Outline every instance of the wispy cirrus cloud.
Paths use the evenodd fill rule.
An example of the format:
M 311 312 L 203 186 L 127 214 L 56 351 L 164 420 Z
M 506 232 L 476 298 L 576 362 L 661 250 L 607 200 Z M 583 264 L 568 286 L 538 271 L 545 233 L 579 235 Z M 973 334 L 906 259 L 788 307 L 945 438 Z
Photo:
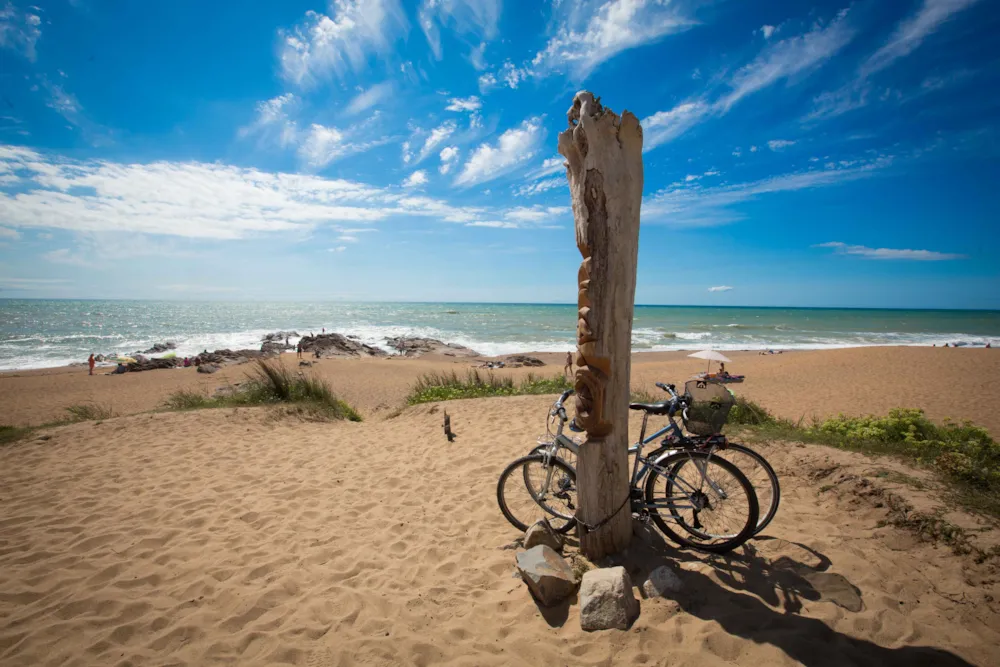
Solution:
M 482 106 L 482 102 L 478 96 L 471 96 L 466 98 L 451 98 L 447 107 L 446 110 L 458 112 L 471 112 L 479 110 Z
M 892 156 L 883 156 L 874 159 L 849 161 L 842 163 L 829 163 L 822 168 L 788 173 L 748 182 L 715 186 L 703 186 L 699 179 L 676 183 L 644 199 L 643 204 L 643 221 L 686 227 L 699 227 L 721 225 L 741 220 L 744 216 L 738 209 L 739 204 L 770 194 L 831 186 L 873 176 L 893 163 Z
M 355 115 L 363 112 L 380 104 L 391 97 L 393 90 L 393 84 L 390 82 L 383 82 L 361 91 L 360 93 L 350 100 L 345 110 L 350 115 Z
M 573 4 L 567 3 L 556 10 L 561 12 L 555 31 L 543 50 L 537 53 L 531 62 L 531 73 L 542 76 L 554 73 L 564 73 L 580 82 L 604 62 L 627 50 L 656 42 L 665 37 L 689 29 L 698 23 L 691 17 L 684 14 L 678 3 L 655 0 L 592 0 Z
M 918 48 L 924 40 L 939 29 L 957 13 L 973 5 L 978 0 L 923 0 L 916 12 L 901 21 L 887 41 L 859 66 L 856 76 L 848 83 L 835 90 L 822 93 L 814 99 L 814 109 L 802 119 L 807 123 L 829 119 L 865 107 L 879 97 L 870 80 L 877 73 L 887 68 L 898 60 L 907 56 Z
M 362 72 L 367 68 L 371 58 L 377 56 L 386 57 L 392 53 L 395 42 L 409 31 L 409 22 L 398 0 L 336 0 L 331 2 L 329 14 L 313 11 L 306 12 L 304 20 L 293 29 L 279 31 L 281 42 L 279 56 L 283 78 L 290 83 L 304 87 L 310 87 L 321 81 L 335 77 L 343 78 L 348 74 Z
M 455 181 L 456 185 L 468 186 L 488 181 L 500 177 L 529 162 L 538 154 L 545 131 L 540 118 L 534 117 L 526 120 L 518 127 L 507 130 L 500 136 L 495 144 L 484 143 L 472 152 Z
M 535 182 L 522 185 L 514 189 L 514 195 L 519 197 L 522 196 L 535 196 L 556 188 L 567 186 L 567 181 L 565 177 L 557 177 L 555 178 L 543 179 Z
M 905 57 L 919 47 L 927 37 L 934 33 L 955 14 L 975 4 L 978 0 L 924 0 L 917 12 L 900 23 L 887 42 L 868 58 L 862 65 L 859 71 L 860 76 L 864 78 L 887 67 L 900 58 Z
M 710 118 L 724 116 L 742 99 L 782 81 L 803 75 L 822 66 L 850 42 L 856 32 L 847 22 L 847 11 L 843 10 L 825 24 L 817 25 L 806 33 L 768 44 L 754 60 L 736 71 L 724 84 L 727 89 L 712 100 L 707 96 L 687 100 L 668 110 L 655 113 L 643 119 L 642 124 L 645 131 L 644 150 L 649 151 L 680 136 L 700 123 Z
M 841 242 L 827 242 L 813 245 L 813 247 L 834 249 L 835 254 L 862 256 L 867 259 L 884 260 L 940 261 L 964 259 L 966 255 L 925 250 L 878 248 L 872 248 L 860 245 L 852 245 Z
M 435 58 L 440 61 L 443 54 L 440 37 L 440 31 L 443 26 L 449 28 L 458 35 L 474 37 L 476 42 L 484 42 L 493 39 L 496 35 L 502 7 L 502 0 L 423 0 L 418 10 L 418 21 Z M 470 56 L 481 61 L 482 55 L 480 46 L 473 49 Z
M 708 288 L 708 292 L 726 292 L 735 289 L 731 286 L 725 285 L 720 286 L 713 286 Z
M 33 63 L 37 57 L 37 43 L 41 36 L 41 18 L 39 14 L 40 9 L 33 6 L 27 10 L 21 10 L 11 2 L 7 2 L 4 6 L 0 7 L 0 48 L 8 49 L 16 52 Z

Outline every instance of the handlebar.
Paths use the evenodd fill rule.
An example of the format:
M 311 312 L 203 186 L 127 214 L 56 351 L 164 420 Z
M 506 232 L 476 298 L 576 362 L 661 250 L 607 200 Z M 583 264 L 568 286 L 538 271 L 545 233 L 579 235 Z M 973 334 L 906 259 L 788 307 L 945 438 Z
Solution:
M 575 389 L 568 389 L 562 393 L 555 403 L 551 412 L 549 413 L 553 416 L 558 416 L 562 422 L 566 422 L 569 419 L 563 406 L 566 399 L 570 396 L 575 393 Z
M 673 397 L 677 397 L 675 389 L 675 385 L 671 384 L 666 384 L 658 382 L 657 381 L 656 386 L 669 393 Z

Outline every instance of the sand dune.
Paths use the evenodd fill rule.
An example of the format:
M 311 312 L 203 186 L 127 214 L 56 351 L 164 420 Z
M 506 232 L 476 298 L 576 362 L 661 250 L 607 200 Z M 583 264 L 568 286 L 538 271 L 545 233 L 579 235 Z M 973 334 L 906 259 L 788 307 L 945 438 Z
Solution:
M 418 406 L 393 419 L 359 424 L 304 423 L 255 409 L 143 415 L 51 429 L 49 440 L 30 440 L 0 450 L 0 663 L 7 665 L 277 665 L 612 665 L 844 665 L 987 665 L 1000 663 L 1000 613 L 995 573 L 881 523 L 886 510 L 855 494 L 857 480 L 888 464 L 813 446 L 773 446 L 766 451 L 784 479 L 784 505 L 765 536 L 726 559 L 681 552 L 641 529 L 627 560 L 637 584 L 652 563 L 676 567 L 687 588 L 677 601 L 643 600 L 640 618 L 629 632 L 582 633 L 575 605 L 540 611 L 513 572 L 513 551 L 505 548 L 517 535 L 495 507 L 495 481 L 504 464 L 528 449 L 540 431 L 549 396 L 449 402 L 457 442 L 449 445 L 442 436 L 440 406 Z

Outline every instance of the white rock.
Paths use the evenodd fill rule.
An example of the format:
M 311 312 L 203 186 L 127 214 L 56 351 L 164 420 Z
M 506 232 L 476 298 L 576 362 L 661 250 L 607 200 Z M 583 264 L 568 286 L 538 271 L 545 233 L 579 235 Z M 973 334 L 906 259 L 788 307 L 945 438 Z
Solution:
M 639 601 L 634 597 L 630 577 L 623 567 L 618 567 L 597 569 L 586 572 L 583 576 L 579 595 L 581 628 L 586 631 L 613 629 L 626 630 L 639 615 Z
M 670 594 L 679 592 L 683 587 L 683 582 L 669 567 L 661 566 L 652 571 L 647 579 L 642 585 L 642 589 L 647 598 L 666 597 L 670 597 Z
M 563 545 L 562 539 L 555 533 L 547 519 L 543 518 L 528 528 L 525 533 L 523 545 L 525 549 L 530 549 L 539 545 L 544 545 L 556 551 L 562 551 Z
M 577 585 L 576 576 L 569 564 L 557 553 L 548 546 L 540 545 L 519 553 L 516 557 L 518 571 L 522 579 L 538 600 L 545 606 L 554 606 L 573 593 Z

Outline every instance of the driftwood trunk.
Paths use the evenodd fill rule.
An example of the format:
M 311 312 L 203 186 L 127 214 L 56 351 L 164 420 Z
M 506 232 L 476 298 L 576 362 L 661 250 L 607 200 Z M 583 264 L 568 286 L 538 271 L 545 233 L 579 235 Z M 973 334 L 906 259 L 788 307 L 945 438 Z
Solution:
M 642 130 L 636 117 L 627 110 L 620 116 L 602 107 L 590 92 L 578 92 L 568 113 L 569 128 L 559 135 L 558 150 L 566 159 L 578 247 L 584 259 L 579 270 L 576 391 L 576 421 L 588 434 L 579 456 L 578 471 L 579 517 L 581 521 L 581 550 L 592 560 L 627 548 L 631 535 L 628 457 L 628 413 L 631 341 L 641 201 L 643 185 Z M 595 531 L 585 528 L 600 525 Z

